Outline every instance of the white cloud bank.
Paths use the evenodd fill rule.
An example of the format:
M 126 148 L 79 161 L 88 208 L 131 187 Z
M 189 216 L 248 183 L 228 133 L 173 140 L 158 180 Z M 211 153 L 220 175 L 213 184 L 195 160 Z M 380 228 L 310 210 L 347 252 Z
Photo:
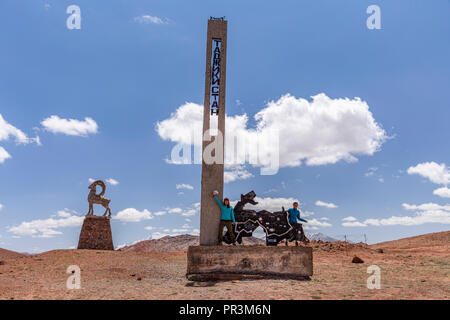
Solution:
M 37 145 L 41 145 L 39 137 L 37 136 L 34 138 L 30 138 L 22 131 L 9 123 L 5 120 L 0 113 L 0 141 L 6 141 L 10 139 L 10 138 L 14 138 L 16 144 L 23 144 L 36 143 Z M 0 163 L 2 163 L 8 159 L 12 157 L 4 148 L 0 146 Z
M 7 230 L 17 236 L 29 236 L 41 238 L 50 238 L 63 233 L 57 229 L 68 227 L 76 227 L 81 226 L 85 216 L 80 216 L 74 215 L 65 209 L 58 211 L 57 215 L 60 219 L 53 217 L 46 219 L 39 219 L 26 222 L 22 222 L 20 225 L 11 227 Z
M 341 224 L 344 226 L 349 227 L 366 227 L 370 225 L 373 226 L 392 226 L 396 225 L 407 226 L 415 226 L 429 223 L 450 224 L 450 205 L 441 205 L 433 203 L 427 203 L 419 205 L 402 204 L 403 208 L 408 211 L 415 211 L 413 216 L 394 216 L 387 218 L 381 218 L 383 219 L 375 218 L 367 219 L 361 222 L 352 219 L 350 220 L 347 218 L 354 218 L 350 217 L 343 219 L 347 221 Z
M 317 206 L 329 208 L 338 208 L 338 206 L 337 205 L 333 203 L 329 203 L 319 200 L 317 201 L 316 201 L 315 205 Z
M 279 155 L 280 167 L 292 167 L 299 166 L 304 162 L 309 166 L 332 164 L 342 160 L 349 162 L 356 162 L 359 155 L 371 155 L 380 150 L 381 146 L 388 137 L 380 125 L 375 121 L 367 103 L 359 98 L 349 99 L 333 99 L 322 93 L 312 97 L 312 101 L 286 94 L 276 101 L 271 101 L 259 112 L 254 117 L 256 124 L 256 128 L 248 128 L 248 118 L 246 114 L 226 117 L 227 148 L 233 144 L 227 142 L 233 135 L 245 141 L 252 141 L 256 136 L 270 138 L 273 132 L 279 132 Z M 200 146 L 202 129 L 203 105 L 188 102 L 180 106 L 169 118 L 157 123 L 156 130 L 161 139 L 181 144 Z M 225 157 L 235 151 L 226 149 Z M 266 146 L 274 145 L 267 141 Z
M 53 115 L 40 122 L 44 129 L 55 134 L 59 133 L 72 136 L 81 136 L 85 137 L 90 134 L 94 134 L 98 132 L 98 126 L 96 122 L 91 118 L 87 117 L 82 121 L 74 119 L 67 119 L 61 118 L 57 115 Z

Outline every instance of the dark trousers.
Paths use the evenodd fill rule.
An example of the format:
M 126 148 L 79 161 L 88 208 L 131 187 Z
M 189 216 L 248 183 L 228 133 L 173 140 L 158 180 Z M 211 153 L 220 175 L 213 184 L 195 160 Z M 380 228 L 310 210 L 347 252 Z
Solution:
M 233 230 L 232 221 L 222 220 L 221 220 L 219 225 L 218 240 L 219 244 L 221 244 L 223 240 L 223 230 L 225 226 L 227 229 L 227 233 L 229 237 L 233 243 L 235 242 L 235 238 Z

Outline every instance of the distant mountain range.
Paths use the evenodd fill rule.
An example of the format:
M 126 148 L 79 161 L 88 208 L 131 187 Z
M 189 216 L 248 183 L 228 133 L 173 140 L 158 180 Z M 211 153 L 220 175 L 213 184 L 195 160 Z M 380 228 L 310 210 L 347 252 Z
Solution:
M 307 238 L 310 240 L 319 241 L 330 242 L 334 242 L 338 241 L 338 240 L 326 235 L 322 233 L 306 233 Z

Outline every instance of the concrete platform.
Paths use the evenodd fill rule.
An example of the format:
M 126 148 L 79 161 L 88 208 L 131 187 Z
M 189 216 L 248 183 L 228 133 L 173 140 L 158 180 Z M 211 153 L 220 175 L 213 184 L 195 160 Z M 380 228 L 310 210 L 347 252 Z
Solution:
M 98 216 L 86 216 L 83 223 L 79 238 L 78 249 L 106 250 L 114 250 L 110 222 L 110 217 Z
M 256 246 L 189 246 L 187 256 L 187 279 L 193 281 L 239 280 L 254 279 L 287 279 L 308 280 L 313 274 L 313 256 L 311 247 L 278 247 Z

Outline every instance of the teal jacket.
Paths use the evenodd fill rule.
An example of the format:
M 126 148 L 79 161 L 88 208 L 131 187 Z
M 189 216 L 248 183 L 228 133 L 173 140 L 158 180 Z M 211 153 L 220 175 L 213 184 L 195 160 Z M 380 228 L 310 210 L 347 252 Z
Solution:
M 306 220 L 301 218 L 300 215 L 300 211 L 298 209 L 290 208 L 288 211 L 289 216 L 288 214 L 290 224 L 292 224 L 297 223 L 297 219 L 304 222 L 308 222 Z
M 229 209 L 226 205 L 224 205 L 215 195 L 214 198 L 219 206 L 221 210 L 221 220 L 230 221 L 235 222 L 234 212 L 232 207 L 230 205 Z

